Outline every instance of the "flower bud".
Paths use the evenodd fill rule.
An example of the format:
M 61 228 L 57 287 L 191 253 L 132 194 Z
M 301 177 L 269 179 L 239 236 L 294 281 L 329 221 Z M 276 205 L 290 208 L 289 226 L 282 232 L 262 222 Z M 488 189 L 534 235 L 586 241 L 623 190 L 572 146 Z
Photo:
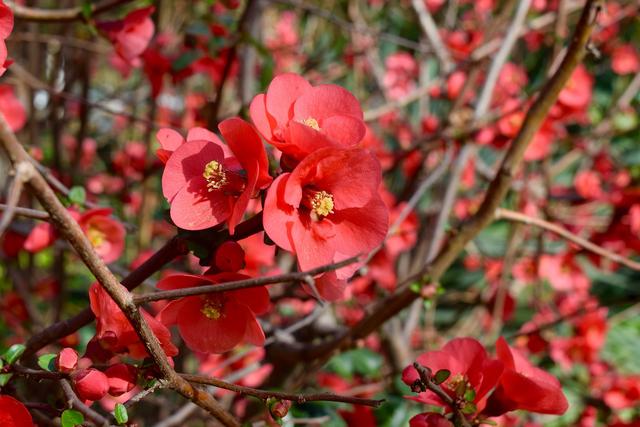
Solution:
M 245 261 L 245 253 L 241 246 L 237 242 L 231 241 L 227 241 L 218 247 L 215 253 L 215 266 L 220 270 L 226 272 L 236 272 L 244 267 Z
M 137 373 L 136 368 L 130 365 L 123 363 L 119 363 L 111 366 L 105 371 L 105 375 L 107 376 L 108 380 L 109 389 L 108 393 L 112 396 L 116 397 L 128 392 L 136 386 Z
M 108 377 L 102 372 L 95 369 L 91 368 L 88 369 L 77 371 L 72 378 L 75 391 L 79 398 L 84 401 L 88 400 L 95 401 L 102 399 L 107 393 L 109 389 Z
M 274 399 L 271 400 L 267 402 L 270 414 L 275 420 L 280 419 L 286 416 L 291 406 L 291 401 L 286 401 Z
M 68 373 L 76 369 L 78 362 L 79 357 L 77 352 L 71 348 L 67 347 L 62 349 L 56 358 L 55 363 L 56 368 L 59 372 Z

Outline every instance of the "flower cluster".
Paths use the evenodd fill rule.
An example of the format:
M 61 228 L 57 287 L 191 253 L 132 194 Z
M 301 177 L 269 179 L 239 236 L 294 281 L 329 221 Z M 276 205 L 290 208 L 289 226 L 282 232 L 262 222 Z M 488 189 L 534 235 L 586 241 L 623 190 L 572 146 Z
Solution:
M 558 379 L 529 362 L 520 351 L 509 346 L 502 336 L 496 343 L 496 358 L 491 358 L 480 342 L 471 338 L 457 338 L 450 341 L 440 350 L 427 352 L 418 357 L 417 364 L 425 369 L 430 378 L 426 378 L 412 366 L 405 368 L 402 375 L 402 380 L 419 394 L 408 399 L 430 405 L 444 407 L 446 413 L 453 412 L 461 413 L 470 420 L 476 419 L 480 422 L 489 417 L 499 416 L 518 409 L 545 414 L 563 414 L 569 407 Z M 424 413 L 412 418 L 411 427 L 431 426 L 435 425 L 452 426 L 448 419 L 437 413 Z

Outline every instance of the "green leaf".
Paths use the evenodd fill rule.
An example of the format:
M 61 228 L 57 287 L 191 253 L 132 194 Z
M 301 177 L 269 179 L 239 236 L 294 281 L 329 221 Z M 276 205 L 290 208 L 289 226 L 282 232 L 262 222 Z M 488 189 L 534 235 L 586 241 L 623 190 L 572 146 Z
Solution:
M 62 427 L 75 427 L 81 425 L 84 421 L 84 416 L 80 412 L 70 409 L 66 409 L 62 414 L 61 419 Z
M 0 387 L 3 386 L 5 386 L 11 378 L 13 374 L 11 373 L 8 373 L 4 374 L 0 374 Z
M 43 369 L 49 371 L 54 371 L 55 369 L 55 362 L 56 354 L 44 354 L 38 358 L 38 365 Z
M 76 205 L 81 206 L 85 203 L 86 197 L 86 192 L 84 188 L 80 186 L 75 186 L 70 189 L 68 196 L 71 203 Z
M 415 293 L 420 293 L 421 289 L 421 286 L 419 282 L 415 282 L 410 285 L 410 290 Z
M 8 364 L 12 364 L 18 361 L 21 356 L 24 352 L 26 348 L 23 344 L 14 344 L 4 353 L 3 357 Z
M 471 389 L 469 389 L 465 392 L 464 397 L 464 399 L 468 402 L 472 402 L 474 401 L 476 397 L 476 393 L 475 390 Z
M 465 405 L 461 410 L 463 414 L 473 414 L 477 412 L 477 408 L 475 404 L 471 402 L 467 402 Z
M 126 424 L 128 421 L 128 415 L 126 407 L 123 404 L 119 403 L 115 406 L 113 413 L 116 420 L 118 424 Z
M 440 384 L 441 384 L 448 379 L 451 374 L 450 370 L 444 369 L 440 369 L 442 370 L 437 371 L 434 376 L 433 378 L 435 383 L 439 385 Z
M 90 1 L 85 1 L 81 6 L 81 12 L 83 17 L 88 21 L 91 17 L 93 12 L 92 5 Z

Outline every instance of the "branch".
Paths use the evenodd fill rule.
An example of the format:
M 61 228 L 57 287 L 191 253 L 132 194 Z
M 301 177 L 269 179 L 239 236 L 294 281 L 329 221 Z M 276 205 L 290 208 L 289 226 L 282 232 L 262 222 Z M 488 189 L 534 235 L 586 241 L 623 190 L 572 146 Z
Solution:
M 436 24 L 432 17 L 423 0 L 412 0 L 412 6 L 418 16 L 422 28 L 442 66 L 445 73 L 449 72 L 454 66 L 452 58 L 443 42 Z
M 554 233 L 582 247 L 587 250 L 637 271 L 640 271 L 640 263 L 627 258 L 593 243 L 588 240 L 573 233 L 558 225 L 540 218 L 534 217 L 518 212 L 502 208 L 498 208 L 495 213 L 495 218 L 513 221 L 535 226 Z
M 101 285 L 122 311 L 141 340 L 145 348 L 157 366 L 163 378 L 167 380 L 172 388 L 205 409 L 224 424 L 228 426 L 239 426 L 238 422 L 210 395 L 194 387 L 177 375 L 169 363 L 158 339 L 142 316 L 127 289 L 123 289 L 117 279 L 98 255 L 80 227 L 60 201 L 40 173 L 33 173 L 27 184 L 30 189 L 51 217 L 52 222 L 62 237 L 69 242 L 83 262 L 96 278 Z M 14 165 L 22 162 L 29 163 L 30 158 L 17 139 L 4 118 L 0 115 L 0 139 L 5 150 Z
M 455 400 L 450 396 L 437 384 L 433 382 L 431 369 L 423 366 L 414 361 L 413 366 L 419 375 L 421 384 L 420 383 L 421 388 L 428 389 L 438 396 L 445 404 L 450 407 L 453 412 L 455 417 L 460 421 L 460 425 L 464 427 L 471 427 L 471 425 L 465 416 L 461 411 L 459 406 Z
M 327 265 L 303 272 L 297 272 L 280 275 L 233 281 L 217 284 L 187 288 L 165 291 L 141 295 L 134 297 L 135 304 L 139 305 L 153 301 L 164 300 L 172 300 L 189 296 L 217 293 L 249 288 L 270 284 L 283 283 L 289 283 L 299 281 L 306 281 L 314 276 L 346 266 L 358 261 L 359 255 L 336 263 Z
M 0 204 L 0 212 L 5 211 L 3 212 L 8 212 L 12 209 L 14 215 L 21 216 L 33 219 L 40 220 L 48 221 L 50 217 L 48 213 L 40 210 L 19 207 L 15 207 L 11 208 L 11 206 L 6 204 Z
M 201 384 L 210 385 L 232 391 L 240 395 L 246 395 L 255 397 L 265 401 L 271 398 L 290 401 L 300 404 L 312 401 L 319 401 L 340 402 L 358 405 L 370 406 L 376 408 L 382 404 L 385 400 L 377 400 L 358 398 L 350 396 L 343 396 L 330 393 L 304 394 L 297 394 L 257 389 L 238 385 L 214 378 L 198 375 L 180 374 L 181 377 L 190 382 Z
M 0 218 L 0 238 L 9 226 L 15 214 L 21 196 L 24 183 L 27 182 L 35 171 L 32 165 L 27 162 L 20 162 L 15 167 L 15 175 L 8 192 L 7 201 L 7 209 L 4 211 L 4 215 Z
M 80 20 L 86 20 L 85 14 L 82 7 L 78 7 L 63 9 L 52 9 L 36 8 L 19 5 L 12 1 L 8 1 L 4 2 L 10 7 L 14 14 L 15 18 L 27 21 L 50 22 L 64 22 Z M 91 17 L 107 11 L 120 5 L 130 2 L 132 0 L 107 0 L 91 6 Z

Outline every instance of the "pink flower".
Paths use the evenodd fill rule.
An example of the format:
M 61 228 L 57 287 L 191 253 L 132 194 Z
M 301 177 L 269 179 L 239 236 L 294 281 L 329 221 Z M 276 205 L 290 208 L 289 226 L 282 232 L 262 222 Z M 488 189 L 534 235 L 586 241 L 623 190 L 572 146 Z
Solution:
M 268 162 L 262 141 L 252 126 L 239 118 L 230 118 L 220 123 L 219 128 L 228 145 L 229 150 L 212 140 L 198 139 L 179 144 L 175 135 L 166 139 L 163 146 L 164 150 L 174 149 L 166 164 L 162 179 L 163 194 L 171 205 L 170 214 L 173 221 L 178 227 L 188 230 L 199 230 L 209 228 L 228 220 L 229 232 L 233 234 L 236 225 L 241 221 L 250 199 L 260 189 L 266 188 L 272 180 L 268 172 Z
M 385 74 L 383 79 L 383 83 L 388 92 L 390 99 L 398 99 L 406 96 L 409 92 L 415 88 L 415 80 L 418 75 L 418 65 L 413 56 L 406 52 L 397 52 L 387 57 L 385 61 Z
M 299 75 L 289 73 L 276 76 L 270 84 L 266 93 L 257 95 L 250 104 L 251 119 L 258 130 L 267 141 L 288 156 L 298 161 L 317 149 L 325 147 L 344 148 L 356 145 L 364 136 L 366 131 L 361 108 L 356 98 L 344 88 L 336 85 L 320 85 L 314 87 Z
M 112 210 L 108 208 L 99 208 L 90 210 L 81 215 L 78 221 L 80 226 L 91 243 L 98 255 L 108 264 L 117 260 L 123 252 L 126 232 L 124 226 L 119 222 L 110 217 Z
M 72 377 L 72 383 L 77 396 L 84 401 L 96 401 L 102 399 L 107 393 L 109 389 L 108 378 L 103 372 L 93 368 L 76 371 Z
M 104 21 L 97 24 L 98 28 L 105 33 L 114 46 L 117 54 L 127 61 L 131 61 L 138 58 L 146 49 L 154 33 L 154 24 L 150 17 L 155 10 L 155 7 L 151 6 L 144 8 L 135 10 L 129 13 L 123 20 L 109 21 Z
M 381 176 L 379 163 L 372 155 L 361 149 L 339 150 L 325 147 L 309 155 L 291 172 L 280 175 L 269 189 L 264 208 L 264 229 L 271 239 L 281 248 L 296 254 L 300 269 L 304 271 L 324 265 L 334 263 L 359 254 L 366 254 L 381 243 L 388 229 L 388 211 L 378 192 Z M 323 280 L 317 281 L 318 290 L 323 297 L 332 300 L 342 297 L 343 282 L 352 275 L 357 266 L 351 265 L 342 268 L 333 273 L 324 275 Z
M 611 55 L 612 59 L 612 69 L 616 74 L 623 75 L 634 73 L 640 71 L 640 58 L 636 49 L 630 44 L 624 44 L 626 45 L 619 46 L 614 49 Z

